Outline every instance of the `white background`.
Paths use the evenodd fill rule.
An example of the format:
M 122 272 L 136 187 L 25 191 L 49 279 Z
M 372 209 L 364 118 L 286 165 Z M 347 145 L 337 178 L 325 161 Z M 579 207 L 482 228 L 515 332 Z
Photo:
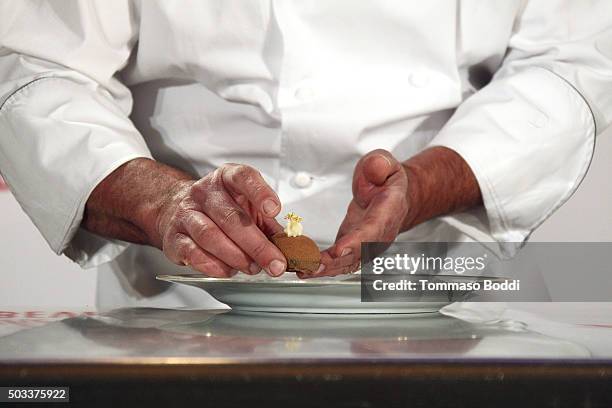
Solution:
M 76 307 L 84 309 L 94 309 L 95 293 L 96 274 L 95 270 L 82 270 L 64 257 L 55 256 L 8 191 L 0 191 L 0 304 L 4 307 Z M 612 158 L 610 154 L 612 150 L 612 130 L 608 129 L 598 139 L 595 156 L 588 175 L 576 193 L 563 207 L 541 226 L 531 239 L 541 241 L 612 241 Z

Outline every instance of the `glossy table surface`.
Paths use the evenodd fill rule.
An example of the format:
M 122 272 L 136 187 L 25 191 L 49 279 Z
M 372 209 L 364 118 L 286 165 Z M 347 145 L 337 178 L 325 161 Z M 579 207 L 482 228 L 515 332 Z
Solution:
M 356 405 L 375 406 L 382 401 L 368 392 L 397 383 L 402 392 L 392 388 L 399 399 L 406 390 L 433 406 L 423 385 L 445 387 L 449 395 L 474 392 L 474 404 L 484 387 L 512 390 L 516 401 L 506 398 L 497 402 L 523 404 L 521 398 L 546 404 L 554 399 L 592 405 L 607 404 L 612 388 L 612 305 L 604 303 L 510 304 L 503 308 L 476 303 L 444 314 L 400 315 L 306 315 L 273 313 L 249 314 L 215 310 L 119 309 L 103 313 L 94 312 L 3 308 L 0 312 L 0 385 L 22 383 L 69 384 L 83 389 L 83 396 L 105 383 L 111 393 L 127 380 L 135 387 L 149 388 L 153 383 L 174 384 L 174 395 L 194 391 L 181 388 L 194 383 L 209 396 L 239 385 L 247 394 L 261 395 L 261 388 L 283 386 L 284 392 L 306 392 L 310 387 L 329 388 L 330 395 L 354 397 Z M 220 401 L 241 403 L 237 396 L 227 392 L 217 395 Z M 543 400 L 524 394 L 531 386 Z M 370 385 L 359 389 L 363 381 Z

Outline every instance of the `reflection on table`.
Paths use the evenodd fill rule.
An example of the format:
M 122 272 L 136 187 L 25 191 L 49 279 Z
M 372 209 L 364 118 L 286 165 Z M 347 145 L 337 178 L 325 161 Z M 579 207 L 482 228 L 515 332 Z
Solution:
M 119 361 L 126 359 L 180 358 L 198 360 L 249 361 L 320 360 L 343 359 L 351 360 L 376 359 L 408 360 L 445 359 L 571 359 L 590 358 L 589 350 L 577 343 L 533 332 L 524 323 L 514 320 L 475 324 L 436 313 L 416 315 L 320 315 L 269 313 L 243 313 L 220 311 L 154 309 L 150 308 L 129 308 L 116 310 L 95 316 L 79 316 L 22 331 L 0 338 L 0 359 L 7 362 L 40 361 Z

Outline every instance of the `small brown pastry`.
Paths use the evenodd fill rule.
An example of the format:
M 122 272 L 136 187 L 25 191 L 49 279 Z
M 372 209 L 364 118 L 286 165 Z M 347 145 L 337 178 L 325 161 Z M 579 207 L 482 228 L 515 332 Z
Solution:
M 290 237 L 283 231 L 272 236 L 271 240 L 281 251 L 287 260 L 287 271 L 301 272 L 308 273 L 313 273 L 317 271 L 320 265 L 320 261 L 321 257 L 319 248 L 313 240 L 306 236 L 302 235 L 294 237 Z
M 310 273 L 316 272 L 319 268 L 321 257 L 319 248 L 313 240 L 306 236 L 302 235 L 303 229 L 301 224 L 302 218 L 290 211 L 285 217 L 288 223 L 284 231 L 276 234 L 271 237 L 271 241 L 279 248 L 287 260 L 287 271 Z

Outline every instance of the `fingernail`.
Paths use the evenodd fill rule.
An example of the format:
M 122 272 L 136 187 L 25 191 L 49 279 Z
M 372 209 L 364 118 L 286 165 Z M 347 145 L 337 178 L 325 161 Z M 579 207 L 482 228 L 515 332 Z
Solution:
M 340 256 L 341 257 L 352 254 L 352 248 L 344 248 L 341 253 Z
M 249 267 L 249 271 L 254 275 L 259 273 L 261 270 L 260 266 L 255 263 L 251 263 Z
M 279 276 L 283 274 L 285 270 L 285 266 L 284 263 L 278 260 L 274 260 L 270 263 L 269 268 L 269 273 L 273 276 Z
M 267 215 L 274 215 L 278 207 L 278 204 L 273 200 L 269 199 L 264 201 L 263 206 L 264 213 Z
M 382 154 L 379 154 L 379 156 L 385 159 L 390 166 L 392 166 L 392 162 L 390 161 L 388 157 Z
M 326 268 L 325 264 L 320 264 L 320 265 L 316 272 L 315 273 L 315 274 L 319 274 L 323 272 Z

